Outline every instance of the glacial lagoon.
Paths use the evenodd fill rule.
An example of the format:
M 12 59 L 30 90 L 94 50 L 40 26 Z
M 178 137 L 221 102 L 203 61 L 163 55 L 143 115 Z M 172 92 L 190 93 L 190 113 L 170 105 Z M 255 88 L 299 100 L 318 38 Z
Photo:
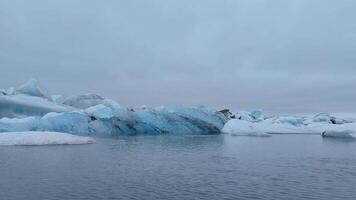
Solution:
M 248 137 L 244 136 L 234 137 L 230 135 L 223 134 L 208 136 L 132 136 L 107 139 L 98 138 L 94 144 L 84 145 L 24 146 L 0 146 L 0 183 L 1 199 L 12 200 L 24 199 L 31 200 L 44 199 L 48 200 L 77 199 L 178 199 L 269 199 L 356 199 L 356 142 L 352 139 L 335 139 L 323 138 L 319 135 L 274 135 L 270 137 Z

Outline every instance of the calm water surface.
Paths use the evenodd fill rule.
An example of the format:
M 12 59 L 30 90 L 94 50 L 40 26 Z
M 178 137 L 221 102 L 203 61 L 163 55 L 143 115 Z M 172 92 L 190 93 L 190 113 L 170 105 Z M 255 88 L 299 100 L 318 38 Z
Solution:
M 319 136 L 297 135 L 275 135 L 270 138 L 246 137 L 233 137 L 226 135 L 218 136 L 203 136 L 173 137 L 169 136 L 131 137 L 115 139 L 99 139 L 97 143 L 91 145 L 26 147 L 22 146 L 0 147 L 0 200 L 62 200 L 87 199 L 91 200 L 108 199 L 262 199 L 356 199 L 356 142 L 348 140 L 342 140 L 324 139 Z

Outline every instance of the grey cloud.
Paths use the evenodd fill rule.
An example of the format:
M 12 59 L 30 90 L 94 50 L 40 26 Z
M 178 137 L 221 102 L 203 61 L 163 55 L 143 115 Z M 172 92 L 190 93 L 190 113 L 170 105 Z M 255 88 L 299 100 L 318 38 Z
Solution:
M 147 1 L 137 0 L 124 1 L 74 0 L 51 1 L 41 0 L 1 0 L 0 5 L 0 67 L 2 76 L 0 86 L 4 88 L 19 84 L 30 78 L 35 77 L 52 93 L 61 93 L 65 95 L 90 92 L 98 93 L 114 99 L 123 105 L 202 104 L 218 108 L 229 107 L 235 110 L 257 108 L 272 112 L 315 112 L 326 111 L 335 112 L 356 111 L 355 94 L 356 81 L 355 74 L 356 27 L 355 18 L 356 2 L 351 0 L 334 1 L 316 0 L 223 0 L 182 0 L 178 1 L 152 0 Z

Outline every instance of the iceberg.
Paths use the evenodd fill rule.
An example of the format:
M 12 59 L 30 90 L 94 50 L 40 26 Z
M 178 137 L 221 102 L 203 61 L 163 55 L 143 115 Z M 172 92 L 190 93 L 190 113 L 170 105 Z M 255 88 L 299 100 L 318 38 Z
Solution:
M 355 130 L 330 130 L 322 132 L 321 136 L 324 137 L 339 138 L 343 138 L 347 139 L 347 138 L 351 139 L 355 139 L 356 138 L 356 134 Z
M 261 133 L 270 134 L 302 134 L 321 135 L 324 137 L 337 137 L 354 136 L 353 132 L 356 132 L 356 124 L 354 121 L 346 120 L 334 117 L 327 114 L 322 113 L 317 115 L 313 117 L 301 116 L 303 117 L 290 116 L 268 117 L 261 121 L 251 120 L 244 118 L 231 119 L 231 120 L 223 126 L 222 132 L 233 135 L 257 135 Z
M 89 137 L 77 136 L 65 133 L 53 132 L 35 132 L 31 131 L 33 132 L 10 132 L 0 133 L 0 146 L 24 145 L 38 146 L 41 145 L 68 145 L 89 144 L 93 143 L 96 141 L 94 139 Z
M 173 106 L 152 108 L 147 106 L 142 106 L 138 108 L 123 107 L 113 100 L 105 98 L 95 94 L 74 95 L 66 98 L 60 95 L 48 95 L 39 88 L 37 81 L 33 79 L 13 91 L 8 92 L 3 89 L 0 94 L 0 132 L 39 131 L 64 132 L 79 135 L 86 135 L 104 137 L 114 137 L 120 135 L 136 135 L 181 134 L 201 135 L 202 134 L 220 134 L 224 125 L 230 118 L 223 113 L 204 106 Z
M 256 132 L 260 132 L 270 134 L 310 134 L 317 135 L 321 133 L 323 129 L 318 126 L 296 126 L 286 123 L 274 123 L 273 120 L 267 120 L 260 122 L 252 122 L 234 119 L 232 119 L 226 124 L 222 130 L 222 132 L 230 134 L 239 134 L 242 132 L 247 132 L 247 130 L 243 129 L 241 129 L 241 124 L 244 123 L 245 128 L 247 123 L 249 128 L 250 127 L 251 127 L 250 131 Z

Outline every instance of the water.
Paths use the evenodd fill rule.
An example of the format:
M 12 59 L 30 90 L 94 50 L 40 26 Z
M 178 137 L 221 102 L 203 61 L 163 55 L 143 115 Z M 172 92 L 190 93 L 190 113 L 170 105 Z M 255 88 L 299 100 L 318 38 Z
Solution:
M 319 136 L 295 135 L 275 135 L 270 138 L 246 137 L 233 137 L 227 135 L 205 136 L 172 137 L 164 136 L 142 137 L 131 137 L 116 139 L 100 139 L 96 144 L 75 146 L 5 147 L 0 147 L 0 200 L 14 200 L 24 199 L 28 200 L 117 199 L 271 199 L 356 199 L 356 142 L 348 140 L 323 139 Z

